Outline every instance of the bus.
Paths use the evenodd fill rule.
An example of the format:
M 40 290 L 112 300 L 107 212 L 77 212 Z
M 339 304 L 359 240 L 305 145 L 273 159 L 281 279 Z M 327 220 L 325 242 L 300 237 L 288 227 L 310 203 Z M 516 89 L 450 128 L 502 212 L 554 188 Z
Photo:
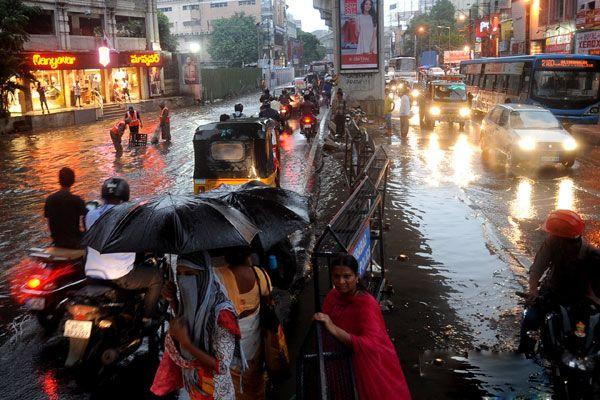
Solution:
M 512 102 L 539 105 L 548 109 L 560 120 L 567 125 L 580 124 L 598 124 L 600 101 L 599 95 L 600 77 L 600 56 L 549 54 L 532 55 L 466 60 L 460 63 L 460 73 L 465 76 L 469 96 L 472 100 L 471 108 L 475 111 L 486 113 L 499 103 Z
M 404 80 L 412 84 L 417 81 L 417 66 L 415 57 L 392 57 L 388 62 L 388 70 L 387 75 L 390 80 L 395 79 Z

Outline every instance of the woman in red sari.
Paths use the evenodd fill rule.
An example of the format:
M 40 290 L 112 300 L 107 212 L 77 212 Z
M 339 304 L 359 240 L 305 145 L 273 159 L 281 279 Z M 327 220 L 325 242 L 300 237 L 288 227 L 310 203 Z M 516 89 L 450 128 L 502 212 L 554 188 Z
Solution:
M 358 269 L 358 263 L 354 257 L 347 255 L 343 255 L 333 261 L 331 270 L 334 287 L 329 293 L 324 301 L 322 313 L 316 313 L 314 319 L 322 322 L 329 333 L 342 343 L 351 348 L 357 389 L 360 400 L 410 400 L 411 398 L 395 349 L 387 333 L 384 320 L 378 302 L 362 288 L 359 282 Z

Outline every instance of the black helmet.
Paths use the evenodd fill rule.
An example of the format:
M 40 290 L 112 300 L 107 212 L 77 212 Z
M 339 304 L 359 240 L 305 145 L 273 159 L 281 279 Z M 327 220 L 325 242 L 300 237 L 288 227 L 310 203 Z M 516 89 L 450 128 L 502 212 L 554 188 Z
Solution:
M 115 177 L 105 180 L 102 186 L 101 193 L 101 197 L 105 200 L 117 199 L 126 202 L 130 199 L 130 190 L 128 182 L 124 179 L 120 178 L 113 178 Z
M 235 111 L 237 111 L 242 112 L 243 110 L 243 105 L 240 103 L 236 104 L 235 103 L 234 110 Z

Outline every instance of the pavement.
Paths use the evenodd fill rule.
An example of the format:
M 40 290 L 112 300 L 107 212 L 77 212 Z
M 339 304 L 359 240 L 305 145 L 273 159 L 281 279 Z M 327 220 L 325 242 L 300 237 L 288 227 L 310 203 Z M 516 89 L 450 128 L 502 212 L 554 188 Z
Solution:
M 522 307 L 515 293 L 523 288 L 529 263 L 545 235 L 538 229 L 548 212 L 556 208 L 571 208 L 581 213 L 587 221 L 586 238 L 600 245 L 600 199 L 599 152 L 596 146 L 583 147 L 580 157 L 571 171 L 560 168 L 541 171 L 517 170 L 513 176 L 483 163 L 478 145 L 479 131 L 476 122 L 460 133 L 458 127 L 440 123 L 433 131 L 422 131 L 414 120 L 406 140 L 399 137 L 399 120 L 395 119 L 391 140 L 372 127 L 376 141 L 385 146 L 391 160 L 388 187 L 386 221 L 390 227 L 386 239 L 388 277 L 394 288 L 394 310 L 385 316 L 414 399 L 478 399 L 484 396 L 507 398 L 548 398 L 552 392 L 542 369 L 513 354 Z M 257 104 L 258 94 L 209 107 L 173 111 L 173 143 L 132 150 L 116 159 L 107 134 L 112 122 L 30 135 L 14 135 L 0 142 L 0 166 L 4 173 L 0 179 L 0 268 L 5 271 L 17 262 L 27 248 L 48 241 L 42 212 L 43 198 L 56 189 L 57 169 L 69 164 L 77 173 L 75 191 L 87 199 L 96 199 L 102 180 L 111 175 L 125 176 L 131 183 L 133 196 L 145 198 L 159 192 L 188 193 L 192 190 L 192 133 L 196 127 L 232 110 L 234 103 Z M 43 337 L 31 322 L 13 319 L 21 313 L 11 305 L 5 285 L 0 287 L 1 324 L 11 328 L 0 351 L 0 391 L 5 399 L 101 399 L 112 397 L 126 386 L 129 398 L 148 398 L 145 389 L 156 361 L 145 359 L 143 352 L 127 361 L 111 386 L 91 392 L 82 390 L 60 366 L 60 344 Z M 319 153 L 297 134 L 285 145 L 282 186 L 302 192 L 309 190 L 320 194 L 316 205 L 320 225 L 326 223 L 348 196 L 341 173 L 342 153 L 324 153 L 318 176 L 304 166 Z M 304 337 L 313 307 L 307 291 L 300 297 L 298 322 L 289 340 L 297 344 Z M 289 381 L 278 397 L 290 399 L 294 383 Z M 145 131 L 152 132 L 157 117 L 148 119 Z M 249 106 L 245 113 L 257 112 Z

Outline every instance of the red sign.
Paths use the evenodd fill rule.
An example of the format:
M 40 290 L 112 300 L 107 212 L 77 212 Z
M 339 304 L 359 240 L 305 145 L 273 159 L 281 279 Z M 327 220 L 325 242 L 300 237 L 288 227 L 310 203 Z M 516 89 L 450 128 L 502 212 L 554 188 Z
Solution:
M 571 54 L 571 50 L 572 34 L 565 34 L 546 38 L 545 52 L 548 53 Z
M 67 70 L 90 69 L 96 69 L 105 68 L 99 61 L 98 52 L 24 52 L 26 58 L 27 64 L 32 70 Z M 110 59 L 117 60 L 115 64 L 109 64 L 108 67 L 157 67 L 162 66 L 163 62 L 161 54 L 157 52 L 113 52 Z
M 498 14 L 492 14 L 491 20 L 486 17 L 483 19 L 475 21 L 476 27 L 476 37 L 481 38 L 492 36 L 500 36 L 500 18 Z
M 358 1 L 356 0 L 348 0 L 344 2 L 344 13 L 347 14 L 358 14 Z

